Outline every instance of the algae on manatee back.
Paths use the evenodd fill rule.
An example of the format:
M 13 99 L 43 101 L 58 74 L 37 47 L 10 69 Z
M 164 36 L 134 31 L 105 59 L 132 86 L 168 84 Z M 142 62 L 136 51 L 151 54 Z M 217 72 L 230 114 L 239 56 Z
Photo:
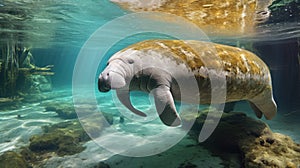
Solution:
M 190 0 L 154 0 L 150 1 L 146 0 L 136 0 L 132 1 L 128 0 L 110 0 L 119 5 L 125 9 L 136 12 L 147 11 L 164 12 L 180 16 L 192 22 L 200 27 L 206 34 L 213 35 L 220 35 L 233 36 L 246 34 L 250 34 L 254 32 L 255 26 L 258 23 L 265 22 L 269 15 L 268 6 L 271 4 L 272 0 L 248 0 L 242 1 L 230 0 L 222 1 L 216 0 L 212 1 Z

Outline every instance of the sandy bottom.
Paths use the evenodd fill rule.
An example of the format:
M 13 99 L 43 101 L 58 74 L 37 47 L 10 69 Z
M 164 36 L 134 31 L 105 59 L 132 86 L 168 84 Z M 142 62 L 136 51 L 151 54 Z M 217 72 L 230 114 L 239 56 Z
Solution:
M 105 103 L 100 103 L 100 109 L 105 109 L 105 112 L 110 112 L 115 114 L 114 123 L 111 128 L 106 131 L 102 139 L 97 141 L 90 141 L 85 144 L 86 148 L 83 152 L 71 156 L 55 157 L 45 161 L 44 167 L 52 168 L 57 167 L 92 167 L 97 165 L 102 161 L 106 164 L 116 168 L 127 167 L 180 167 L 197 165 L 199 167 L 225 167 L 222 163 L 222 159 L 217 156 L 213 156 L 211 152 L 199 146 L 195 140 L 188 137 L 177 129 L 169 129 L 162 125 L 158 119 L 156 114 L 149 114 L 149 118 L 138 122 L 125 118 L 125 123 L 119 123 L 120 119 L 118 116 L 118 109 L 113 102 L 108 100 L 112 100 L 110 94 L 104 94 L 96 98 Z M 65 95 L 39 103 L 24 105 L 21 109 L 9 111 L 4 111 L 0 112 L 0 154 L 6 151 L 16 150 L 23 146 L 28 145 L 30 137 L 33 135 L 42 133 L 41 126 L 66 121 L 57 117 L 56 112 L 46 112 L 41 103 L 52 101 L 68 102 L 72 101 L 72 96 L 70 90 L 59 90 L 57 94 Z M 269 125 L 273 132 L 277 132 L 291 136 L 293 140 L 300 143 L 300 124 L 299 120 L 300 116 L 300 112 L 279 112 L 275 119 L 269 121 L 262 119 Z M 255 117 L 254 114 L 246 102 L 240 102 L 235 106 L 235 111 L 239 111 L 246 112 L 248 116 Z M 151 106 L 146 104 L 151 104 L 151 99 L 135 99 L 137 108 L 151 111 Z M 239 164 L 232 160 L 232 167 L 238 167 Z M 21 118 L 16 116 L 21 115 Z

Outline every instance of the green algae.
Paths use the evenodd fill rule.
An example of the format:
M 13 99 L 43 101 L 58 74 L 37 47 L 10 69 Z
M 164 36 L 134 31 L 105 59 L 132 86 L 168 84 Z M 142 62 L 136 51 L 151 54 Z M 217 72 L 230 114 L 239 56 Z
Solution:
M 272 167 L 281 167 L 296 168 L 300 163 L 300 144 L 295 143 L 290 137 L 277 133 L 273 133 L 267 124 L 260 120 L 257 120 L 246 116 L 246 114 L 239 112 L 231 112 L 227 113 L 224 113 L 218 125 L 210 137 L 202 144 L 203 146 L 222 158 L 226 167 L 230 167 L 230 165 L 234 164 L 234 159 L 237 163 L 244 164 L 241 166 L 248 168 L 255 168 L 259 167 L 263 168 Z M 200 114 L 190 132 L 188 133 L 193 137 L 198 138 L 199 133 L 206 119 L 208 113 L 207 109 Z M 213 118 L 210 122 L 216 122 Z
M 36 135 L 32 137 L 31 136 L 29 148 L 32 152 L 39 153 L 55 152 L 58 156 L 71 155 L 82 152 L 85 148 L 82 145 L 82 143 L 87 141 L 90 140 L 89 136 L 87 135 L 83 129 L 78 121 L 70 121 L 62 123 L 61 123 L 50 126 L 46 126 L 43 128 L 45 133 L 41 135 Z
M 0 162 L 1 168 L 25 168 L 30 167 L 26 162 L 26 161 L 23 157 L 22 155 L 12 151 L 8 151 L 6 152 L 0 156 Z

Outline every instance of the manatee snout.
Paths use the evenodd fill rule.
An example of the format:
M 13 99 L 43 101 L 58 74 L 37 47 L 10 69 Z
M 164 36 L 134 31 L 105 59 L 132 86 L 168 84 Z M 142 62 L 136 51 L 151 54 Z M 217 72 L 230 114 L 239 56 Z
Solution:
M 108 69 L 109 70 L 105 70 L 99 75 L 98 82 L 98 88 L 100 92 L 107 92 L 111 90 L 112 89 L 118 89 L 124 87 L 126 84 L 125 80 L 122 74 L 115 71 L 110 70 Z
M 107 92 L 111 90 L 111 83 L 109 77 L 109 73 L 101 73 L 98 79 L 98 90 L 101 92 Z

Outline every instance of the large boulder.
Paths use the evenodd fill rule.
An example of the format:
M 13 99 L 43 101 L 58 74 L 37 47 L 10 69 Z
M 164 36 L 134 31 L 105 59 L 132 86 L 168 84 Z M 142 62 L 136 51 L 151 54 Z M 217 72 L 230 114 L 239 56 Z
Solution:
M 250 168 L 265 168 L 274 167 L 296 168 L 300 166 L 300 145 L 296 143 L 288 136 L 277 133 L 273 133 L 267 124 L 259 120 L 248 117 L 243 113 L 233 112 L 228 113 L 224 113 L 217 127 L 211 136 L 202 144 L 222 157 L 225 158 L 230 154 L 237 153 L 241 162 L 243 167 Z M 197 136 L 203 125 L 206 118 L 207 112 L 199 115 L 194 126 L 193 127 L 191 133 L 192 136 Z
M 55 152 L 56 154 L 60 156 L 67 155 L 71 155 L 77 153 L 79 153 L 84 150 L 82 143 L 87 141 L 91 138 L 86 134 L 84 129 L 82 128 L 80 123 L 77 121 L 68 121 L 70 122 L 65 122 L 57 124 L 51 126 L 47 126 L 43 127 L 45 133 L 41 135 L 36 135 L 32 137 L 31 136 L 30 142 L 29 149 L 34 152 L 39 153 Z

